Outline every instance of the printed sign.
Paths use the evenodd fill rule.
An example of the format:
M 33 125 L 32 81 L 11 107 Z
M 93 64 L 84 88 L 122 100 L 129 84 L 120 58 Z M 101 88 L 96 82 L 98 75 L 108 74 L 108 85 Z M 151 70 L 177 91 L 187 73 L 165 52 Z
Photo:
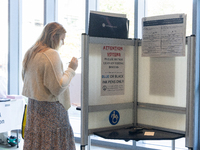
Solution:
M 176 14 L 172 15 L 165 15 L 153 17 L 144 17 L 143 20 L 143 31 L 142 52 L 142 56 L 157 57 L 166 57 L 181 56 L 185 56 L 185 44 L 186 24 L 186 15 L 184 14 Z
M 6 122 L 4 121 L 6 120 L 2 119 L 1 112 L 0 113 L 0 124 L 4 124 Z
M 119 122 L 120 118 L 120 114 L 119 113 L 117 110 L 113 110 L 110 114 L 109 118 L 109 122 L 113 125 L 115 125 Z
M 125 69 L 125 54 L 124 47 L 122 46 L 105 45 L 102 47 L 101 58 L 102 56 L 101 69 L 101 96 L 120 95 L 124 95 L 124 91 Z
M 10 102 L 0 102 L 0 128 L 0 132 L 2 132 L 1 130 L 4 129 L 4 131 L 9 131 L 9 125 L 11 122 L 10 123 L 10 118 L 14 117 L 11 115 L 11 113 Z
M 25 101 L 22 99 L 17 99 L 19 100 L 14 100 L 6 102 L 0 102 L 0 133 L 3 132 L 11 131 L 12 130 L 21 129 L 22 120 L 23 116 L 24 108 Z

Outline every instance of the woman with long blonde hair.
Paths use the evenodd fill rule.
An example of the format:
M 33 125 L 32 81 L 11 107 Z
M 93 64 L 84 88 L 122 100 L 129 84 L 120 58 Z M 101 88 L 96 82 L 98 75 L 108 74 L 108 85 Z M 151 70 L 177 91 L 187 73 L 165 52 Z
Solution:
M 59 54 L 57 50 L 64 44 L 65 35 L 66 31 L 61 24 L 56 22 L 52 22 L 45 26 L 41 35 L 34 45 L 27 51 L 24 57 L 23 63 L 22 76 L 24 83 L 22 93 L 22 95 L 28 97 L 28 101 L 27 118 L 25 130 L 24 143 L 24 150 L 75 150 L 75 145 L 73 131 L 69 122 L 68 114 L 68 110 L 70 107 L 69 85 L 71 80 L 75 75 L 75 71 L 78 65 L 78 59 L 73 57 L 69 65 L 67 70 L 63 70 L 63 65 Z

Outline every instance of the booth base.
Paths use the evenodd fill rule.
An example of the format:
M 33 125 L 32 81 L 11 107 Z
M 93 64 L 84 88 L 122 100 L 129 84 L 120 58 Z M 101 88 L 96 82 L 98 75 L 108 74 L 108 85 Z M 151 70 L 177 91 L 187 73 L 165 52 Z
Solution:
M 102 131 L 94 132 L 94 135 L 96 135 L 106 139 L 115 139 L 128 141 L 131 140 L 139 141 L 140 140 L 174 140 L 180 138 L 185 137 L 185 134 L 176 133 L 159 130 L 158 129 L 146 128 L 130 127 L 132 128 L 113 129 L 115 130 L 106 131 Z

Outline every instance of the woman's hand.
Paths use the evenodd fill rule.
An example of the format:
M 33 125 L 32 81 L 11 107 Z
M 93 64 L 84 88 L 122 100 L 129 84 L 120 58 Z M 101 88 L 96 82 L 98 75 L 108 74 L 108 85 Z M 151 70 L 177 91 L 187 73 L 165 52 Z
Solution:
M 73 69 L 75 71 L 77 69 L 78 65 L 78 59 L 74 57 L 71 59 L 71 60 L 70 64 L 67 66 Z

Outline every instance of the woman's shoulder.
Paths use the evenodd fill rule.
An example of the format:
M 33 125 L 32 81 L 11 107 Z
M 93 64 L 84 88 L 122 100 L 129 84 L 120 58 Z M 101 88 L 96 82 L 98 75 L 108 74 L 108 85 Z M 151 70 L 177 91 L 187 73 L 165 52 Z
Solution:
M 44 52 L 42 53 L 47 54 L 58 55 L 59 54 L 57 50 L 55 50 L 50 48 Z
M 42 53 L 45 55 L 49 57 L 58 58 L 60 58 L 60 56 L 57 50 L 51 49 L 49 49 L 44 52 Z
M 51 49 L 49 49 L 44 52 L 42 53 L 46 56 L 44 57 L 48 57 L 46 58 L 49 59 L 51 61 L 56 61 L 60 60 L 60 56 L 57 50 Z

